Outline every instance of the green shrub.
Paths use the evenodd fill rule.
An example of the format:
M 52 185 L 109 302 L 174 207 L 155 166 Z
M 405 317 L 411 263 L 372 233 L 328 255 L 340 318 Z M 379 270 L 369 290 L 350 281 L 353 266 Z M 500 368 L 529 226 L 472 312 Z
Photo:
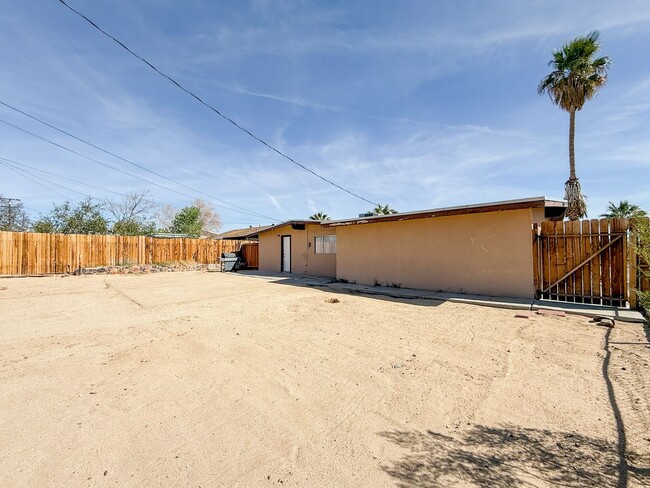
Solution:
M 631 222 L 632 239 L 631 240 L 632 245 L 637 255 L 637 262 L 642 264 L 642 266 L 636 266 L 636 271 L 643 277 L 650 279 L 650 252 L 650 220 L 647 218 L 633 218 Z M 643 291 L 635 289 L 640 304 L 646 311 L 646 313 L 650 311 L 650 290 Z

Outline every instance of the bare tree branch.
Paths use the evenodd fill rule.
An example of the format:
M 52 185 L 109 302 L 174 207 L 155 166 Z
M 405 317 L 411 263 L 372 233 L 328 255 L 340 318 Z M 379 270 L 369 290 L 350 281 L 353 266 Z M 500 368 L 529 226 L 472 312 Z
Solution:
M 158 206 L 149 196 L 149 190 L 139 190 L 137 191 L 130 191 L 121 199 L 106 199 L 103 204 L 104 209 L 110 214 L 114 222 L 123 221 L 150 220 Z

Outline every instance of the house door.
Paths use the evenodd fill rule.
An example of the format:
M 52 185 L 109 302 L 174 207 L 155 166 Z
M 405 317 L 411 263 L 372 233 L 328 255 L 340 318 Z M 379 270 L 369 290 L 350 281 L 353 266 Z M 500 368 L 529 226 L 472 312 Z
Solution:
M 291 236 L 282 236 L 281 251 L 281 272 L 285 272 L 290 273 L 291 271 Z

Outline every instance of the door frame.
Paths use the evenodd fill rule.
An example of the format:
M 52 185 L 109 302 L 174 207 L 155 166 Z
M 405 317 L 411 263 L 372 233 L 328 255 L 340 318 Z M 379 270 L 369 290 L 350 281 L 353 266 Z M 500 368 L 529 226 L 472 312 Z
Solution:
M 291 247 L 291 235 L 281 235 L 281 242 L 280 265 L 280 272 L 285 272 L 291 273 L 292 264 Z M 289 238 L 289 258 L 288 262 L 289 266 L 289 271 L 284 271 L 284 266 L 285 244 L 285 238 Z

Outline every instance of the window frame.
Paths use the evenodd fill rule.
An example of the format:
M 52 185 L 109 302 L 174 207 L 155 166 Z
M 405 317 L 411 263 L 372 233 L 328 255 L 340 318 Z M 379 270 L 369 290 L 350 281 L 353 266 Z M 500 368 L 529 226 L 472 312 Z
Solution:
M 328 235 L 318 235 L 314 236 L 314 254 L 319 255 L 336 255 L 336 248 L 337 240 L 335 234 L 330 234 Z M 326 252 L 326 250 L 331 249 L 332 244 L 334 248 L 333 252 Z M 320 241 L 320 253 L 319 250 L 319 239 Z

